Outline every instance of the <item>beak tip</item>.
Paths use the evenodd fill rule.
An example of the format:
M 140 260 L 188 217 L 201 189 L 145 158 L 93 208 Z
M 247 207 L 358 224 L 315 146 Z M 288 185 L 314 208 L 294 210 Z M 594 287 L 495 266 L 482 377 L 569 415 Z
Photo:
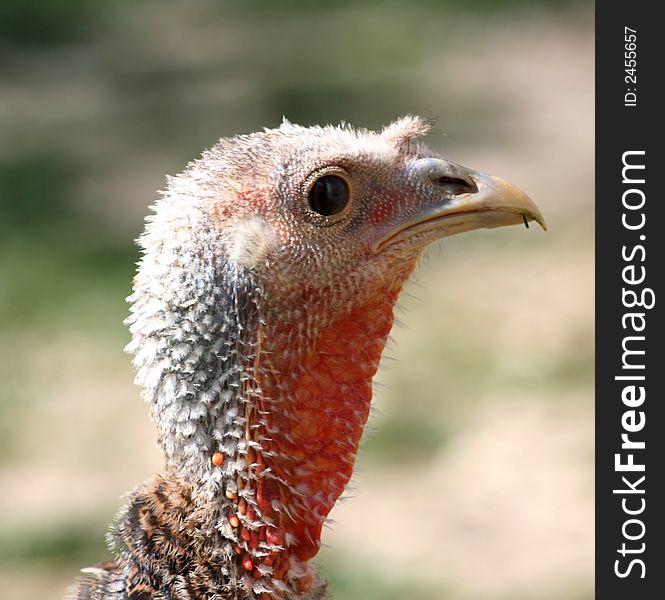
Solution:
M 545 232 L 548 229 L 543 216 L 533 200 L 522 190 L 513 184 L 500 177 L 476 172 L 476 176 L 483 184 L 484 191 L 488 196 L 485 204 L 490 208 L 495 207 L 499 210 L 505 210 L 509 212 L 516 212 L 521 215 L 526 225 L 530 221 L 534 221 L 540 225 Z
M 547 225 L 542 215 L 538 214 L 539 215 L 535 215 L 531 214 L 533 215 L 529 215 L 531 221 L 535 221 L 545 232 L 548 230 Z

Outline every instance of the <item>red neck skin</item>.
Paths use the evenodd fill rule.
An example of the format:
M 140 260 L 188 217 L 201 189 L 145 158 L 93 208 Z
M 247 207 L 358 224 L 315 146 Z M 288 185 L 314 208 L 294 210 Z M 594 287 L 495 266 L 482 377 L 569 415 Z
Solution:
M 249 509 L 244 518 L 256 522 L 250 534 L 246 534 L 249 548 L 256 550 L 243 561 L 256 578 L 266 576 L 288 582 L 299 592 L 308 592 L 314 579 L 306 563 L 318 553 L 323 523 L 351 477 L 359 442 L 369 414 L 372 394 L 372 379 L 379 365 L 381 355 L 393 323 L 393 307 L 402 285 L 377 294 L 308 338 L 306 345 L 290 353 L 268 353 L 261 366 L 260 393 L 248 416 L 249 439 L 261 444 L 249 452 L 248 461 L 252 466 L 259 519 Z M 290 339 L 289 329 L 297 327 L 298 323 L 281 326 L 272 331 L 272 339 Z M 274 548 L 269 554 L 259 551 L 266 543 Z

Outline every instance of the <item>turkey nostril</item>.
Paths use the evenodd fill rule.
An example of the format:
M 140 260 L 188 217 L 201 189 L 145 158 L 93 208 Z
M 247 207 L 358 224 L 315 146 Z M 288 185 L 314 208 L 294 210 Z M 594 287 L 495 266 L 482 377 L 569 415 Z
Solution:
M 478 189 L 475 183 L 467 181 L 464 179 L 447 176 L 441 176 L 432 180 L 437 187 L 442 188 L 450 195 L 458 195 L 468 193 L 476 193 Z

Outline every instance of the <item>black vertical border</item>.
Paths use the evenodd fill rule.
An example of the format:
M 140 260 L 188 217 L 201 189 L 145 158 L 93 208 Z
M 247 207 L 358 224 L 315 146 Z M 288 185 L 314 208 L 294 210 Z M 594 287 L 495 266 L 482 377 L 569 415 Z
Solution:
M 632 0 L 624 2 L 596 2 L 596 598 L 603 600 L 621 599 L 634 600 L 665 598 L 665 486 L 661 484 L 665 474 L 665 335 L 662 316 L 665 297 L 662 286 L 665 273 L 665 223 L 662 218 L 665 195 L 663 189 L 665 130 L 665 24 L 657 15 L 660 3 L 646 0 Z M 622 305 L 622 268 L 630 263 L 622 259 L 622 246 L 630 248 L 641 242 L 647 255 L 642 263 L 636 259 L 631 263 L 646 266 L 646 279 L 642 287 L 650 287 L 655 293 L 655 307 L 646 311 L 645 352 L 646 401 L 638 410 L 645 411 L 646 425 L 642 431 L 630 436 L 647 441 L 645 450 L 635 451 L 635 460 L 645 459 L 644 495 L 630 495 L 633 509 L 641 504 L 637 498 L 644 497 L 646 501 L 644 513 L 634 516 L 644 522 L 646 532 L 642 540 L 623 540 L 622 527 L 631 516 L 622 511 L 621 501 L 624 496 L 612 492 L 622 486 L 621 476 L 630 474 L 614 472 L 614 454 L 621 451 L 622 415 L 628 408 L 622 403 L 621 392 L 626 383 L 613 378 L 621 374 L 622 338 L 629 333 L 623 329 L 621 320 L 623 313 L 635 311 Z M 622 226 L 622 194 L 630 187 L 622 183 L 622 154 L 631 150 L 645 150 L 645 185 L 639 186 L 646 194 L 645 212 L 646 224 L 642 231 L 632 233 Z M 625 81 L 625 45 L 624 30 L 626 26 L 637 30 L 637 85 Z M 628 565 L 631 555 L 645 562 L 645 577 L 641 579 L 641 569 L 635 565 L 628 577 L 620 578 L 615 573 L 615 560 L 622 559 L 621 570 Z M 645 553 L 622 556 L 618 551 L 624 542 L 635 549 L 645 542 Z M 624 95 L 630 88 L 637 88 L 637 106 L 624 107 Z M 635 535 L 640 527 L 634 524 L 627 531 Z

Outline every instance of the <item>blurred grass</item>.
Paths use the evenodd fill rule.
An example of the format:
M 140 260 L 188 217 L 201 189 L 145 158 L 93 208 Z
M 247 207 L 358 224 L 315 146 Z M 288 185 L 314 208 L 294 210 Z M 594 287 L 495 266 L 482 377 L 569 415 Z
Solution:
M 557 0 L 416 0 L 412 2 L 328 2 L 253 0 L 244 3 L 104 0 L 4 0 L 0 5 L 0 375 L 0 468 L 16 480 L 30 511 L 31 501 L 54 518 L 30 521 L 11 499 L 0 521 L 0 583 L 10 581 L 12 598 L 25 598 L 32 579 L 44 579 L 39 597 L 59 598 L 60 569 L 75 569 L 107 557 L 103 539 L 106 515 L 76 518 L 67 492 L 56 498 L 38 475 L 53 471 L 64 451 L 47 447 L 55 435 L 47 427 L 66 428 L 60 438 L 82 436 L 93 445 L 78 448 L 80 463 L 88 462 L 87 452 L 121 454 L 124 444 L 111 436 L 99 449 L 96 434 L 85 431 L 87 396 L 59 414 L 56 405 L 77 392 L 74 384 L 84 378 L 88 394 L 110 365 L 85 361 L 83 374 L 76 355 L 117 350 L 118 371 L 131 382 L 129 359 L 118 355 L 128 336 L 122 324 L 138 251 L 131 241 L 140 231 L 147 205 L 164 184 L 163 172 L 175 172 L 220 136 L 278 124 L 283 115 L 302 124 L 344 121 L 375 128 L 406 112 L 441 117 L 429 142 L 438 149 L 495 155 L 505 150 L 511 165 L 531 150 L 523 129 L 540 122 L 540 112 L 530 123 L 517 99 L 499 88 L 502 79 L 473 56 L 502 56 L 506 64 L 520 65 L 541 33 L 580 31 L 586 37 L 591 1 Z M 364 441 L 358 461 L 399 480 L 412 470 L 429 468 L 454 441 L 492 391 L 500 397 L 544 397 L 583 404 L 591 386 L 593 355 L 590 325 L 570 309 L 549 317 L 565 336 L 560 346 L 548 345 L 533 323 L 516 321 L 515 327 L 534 332 L 525 353 L 508 346 L 495 330 L 511 305 L 493 297 L 502 261 L 522 260 L 523 241 L 503 233 L 484 232 L 445 245 L 445 272 L 436 254 L 422 268 L 424 302 L 403 298 L 408 329 L 393 333 L 408 364 L 380 372 L 389 391 L 378 394 L 384 416 L 372 421 L 377 430 Z M 426 577 L 410 578 L 364 555 L 324 553 L 322 564 L 336 598 L 462 598 L 457 590 L 431 586 Z M 558 264 L 591 253 L 591 203 L 565 197 L 563 207 L 575 205 L 575 213 L 556 219 L 552 233 L 539 239 L 524 269 L 533 274 L 535 259 L 557 256 L 550 268 L 562 270 L 562 286 L 578 281 Z M 110 501 L 150 472 L 136 474 L 125 456 L 116 470 L 129 473 L 127 483 L 115 479 L 92 492 Z M 557 167 L 543 159 L 541 180 L 534 178 L 544 196 Z M 544 56 L 536 68 L 545 72 L 560 53 Z M 127 434 L 120 407 L 113 435 Z M 538 278 L 555 287 L 558 278 L 545 270 Z M 487 284 L 467 289 L 465 282 L 487 276 Z M 86 341 L 81 348 L 61 345 L 69 337 Z M 528 70 L 513 80 L 533 88 Z M 507 285 L 502 292 L 520 302 L 519 292 Z M 561 146 L 545 159 L 571 151 Z M 456 278 L 455 289 L 438 280 Z M 431 572 L 440 566 L 422 559 Z M 64 476 L 76 478 L 75 465 Z M 470 306 L 454 301 L 458 293 Z M 548 219 L 559 203 L 549 205 Z
M 74 327 L 91 333 L 98 332 L 106 334 L 117 333 L 127 312 L 124 297 L 129 294 L 134 268 L 139 253 L 130 246 L 109 244 L 89 236 L 63 236 L 49 239 L 40 238 L 34 245 L 24 239 L 19 242 L 4 245 L 0 250 L 0 266 L 5 282 L 0 293 L 0 326 L 9 331 L 35 327 L 46 335 L 58 329 Z
M 404 413 L 398 414 L 396 410 L 390 417 L 381 420 L 380 427 L 375 431 L 369 431 L 359 452 L 358 461 L 361 465 L 367 461 L 382 464 L 390 468 L 403 468 L 412 463 L 417 463 L 422 466 L 435 457 L 440 449 L 448 440 L 448 436 L 438 423 L 434 424 L 428 421 L 422 416 L 415 415 L 405 418 Z
M 68 0 L 64 2 L 60 0 L 4 0 L 0 5 L 0 40 L 18 45 L 42 47 L 79 41 L 91 35 L 100 22 L 101 13 L 107 5 L 120 5 L 123 0 Z
M 12 329 L 38 328 L 44 332 L 60 326 L 70 327 L 75 321 L 83 328 L 94 327 L 104 323 L 112 329 L 126 311 L 120 291 L 124 288 L 128 291 L 138 251 L 124 241 L 115 238 L 76 206 L 75 199 L 80 194 L 79 185 L 83 165 L 57 151 L 42 150 L 37 153 L 0 160 L 0 196 L 3 200 L 0 224 L 0 269 L 5 283 L 0 289 L 0 328 Z M 83 294 L 86 302 L 79 302 Z
M 368 567 L 373 561 L 360 559 L 356 561 L 322 560 L 316 560 L 329 582 L 329 589 L 332 598 L 340 599 L 359 598 L 366 600 L 402 600 L 406 598 L 411 598 L 421 600 L 440 600 L 446 597 L 446 591 L 439 585 L 424 578 L 414 577 L 410 579 L 392 573 L 387 569 L 379 569 Z
M 86 565 L 91 556 L 98 556 L 100 561 L 110 556 L 104 540 L 108 525 L 99 521 L 76 520 L 47 524 L 42 523 L 0 530 L 0 563 L 6 567 L 19 565 L 23 563 L 34 563 L 39 566 L 46 564 L 63 568 L 71 568 L 75 571 L 82 566 Z
M 0 222 L 0 234 L 2 241 L 6 243 L 10 237 L 39 233 L 60 223 L 66 223 L 75 216 L 70 200 L 76 182 L 78 166 L 74 160 L 63 157 L 59 149 L 22 156 L 12 156 L 0 161 L 0 196 L 8 200 L 3 205 L 3 218 Z
M 132 11 L 132 3 L 123 0 L 66 0 L 4 0 L 0 5 L 0 42 L 25 46 L 42 47 L 78 42 L 91 38 L 94 34 L 115 11 Z M 536 3 L 529 0 L 412 0 L 409 5 L 416 8 L 423 8 L 444 14 L 451 10 L 485 15 L 489 12 L 502 12 L 531 7 L 535 4 L 540 8 L 567 9 L 586 4 L 592 4 L 591 0 L 540 0 Z M 281 15 L 305 11 L 318 15 L 346 7 L 354 7 L 357 3 L 352 0 L 336 0 L 332 2 L 316 3 L 309 0 L 283 0 L 278 3 L 271 0 L 250 0 L 242 3 L 245 11 L 261 16 L 270 13 Z M 380 0 L 370 0 L 363 3 L 365 7 L 378 5 L 383 9 L 403 6 L 403 2 Z M 223 14 L 239 10 L 230 2 L 217 2 L 216 10 Z M 195 11 L 202 2 L 190 2 Z M 166 0 L 160 3 L 167 6 L 171 3 Z

